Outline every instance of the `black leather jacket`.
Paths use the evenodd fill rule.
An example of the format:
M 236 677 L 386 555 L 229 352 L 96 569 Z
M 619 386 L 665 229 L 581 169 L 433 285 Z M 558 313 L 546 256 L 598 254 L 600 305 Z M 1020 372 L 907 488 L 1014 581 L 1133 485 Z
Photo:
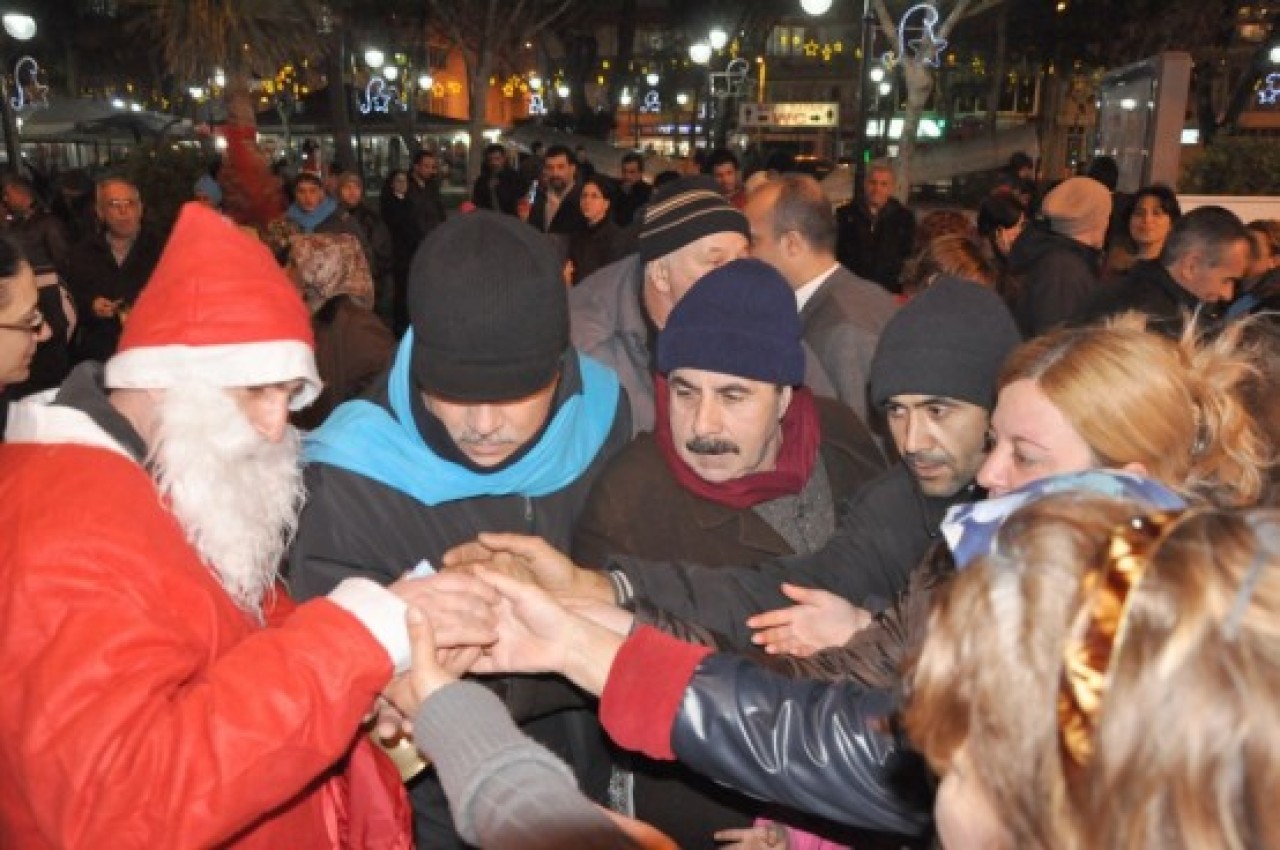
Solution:
M 763 669 L 744 657 L 721 653 L 704 658 L 685 692 L 670 735 L 675 755 L 683 764 L 739 790 L 850 826 L 914 837 L 927 835 L 931 827 L 932 788 L 924 762 L 905 746 L 891 724 L 898 702 L 891 692 L 866 689 L 854 682 L 828 683 L 790 679 Z

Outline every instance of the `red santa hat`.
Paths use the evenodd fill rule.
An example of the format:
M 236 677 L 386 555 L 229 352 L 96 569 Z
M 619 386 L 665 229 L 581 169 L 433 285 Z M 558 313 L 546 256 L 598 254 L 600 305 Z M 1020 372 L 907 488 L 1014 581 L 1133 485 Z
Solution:
M 308 312 L 298 292 L 265 245 L 241 231 L 230 221 L 202 204 L 186 203 L 153 273 L 127 319 L 117 352 L 105 365 L 105 384 L 110 389 L 167 389 L 196 380 L 222 387 L 258 386 L 302 379 L 305 387 L 290 401 L 293 409 L 305 408 L 318 395 L 321 385 L 314 358 L 314 341 Z

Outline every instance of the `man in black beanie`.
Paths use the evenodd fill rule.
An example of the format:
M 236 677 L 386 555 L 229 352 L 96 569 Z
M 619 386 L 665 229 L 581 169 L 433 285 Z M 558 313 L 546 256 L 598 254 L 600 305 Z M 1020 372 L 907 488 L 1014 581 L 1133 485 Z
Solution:
M 424 561 L 438 565 L 445 551 L 486 531 L 533 532 L 567 552 L 576 519 L 596 475 L 631 435 L 626 403 L 615 374 L 570 346 L 567 302 L 558 259 L 545 237 L 515 218 L 486 210 L 447 220 L 423 243 L 410 270 L 408 299 L 411 322 L 388 375 L 365 398 L 343 404 L 305 442 L 307 498 L 289 564 L 291 590 L 301 599 L 325 593 L 348 576 L 364 576 L 389 585 Z M 574 769 L 584 793 L 602 800 L 609 778 L 609 761 L 593 714 L 579 694 L 561 681 L 511 676 L 495 684 L 524 730 L 559 754 Z M 410 784 L 419 848 L 459 848 L 442 789 L 430 770 Z
M 572 341 L 580 350 L 615 369 L 630 399 L 634 431 L 652 431 L 654 420 L 653 358 L 654 341 L 677 302 L 708 272 L 747 254 L 750 230 L 745 216 L 729 204 L 710 177 L 695 176 L 679 179 L 656 190 L 649 204 L 643 208 L 636 252 L 595 272 L 574 287 L 569 297 Z M 806 357 L 806 386 L 824 396 L 834 396 L 832 386 L 815 357 Z
M 774 621 L 751 617 L 792 605 L 781 589 L 782 582 L 828 591 L 861 608 L 882 609 L 905 588 L 908 576 L 938 536 L 941 521 L 949 507 L 982 497 L 974 478 L 987 452 L 986 434 L 1001 364 L 1020 341 L 1017 327 L 1002 300 L 987 288 L 946 276 L 894 314 L 880 338 L 869 376 L 872 402 L 886 411 L 895 445 L 903 460 L 864 488 L 843 513 L 834 535 L 821 549 L 807 555 L 775 558 L 746 566 L 713 568 L 675 561 L 647 561 L 629 557 L 605 558 L 603 571 L 578 569 L 559 553 L 534 538 L 511 536 L 486 539 L 486 547 L 469 547 L 450 556 L 449 563 L 485 558 L 491 552 L 516 554 L 544 588 L 558 594 L 585 596 L 645 611 L 660 609 L 720 633 L 739 649 L 752 646 L 753 628 L 767 627 Z

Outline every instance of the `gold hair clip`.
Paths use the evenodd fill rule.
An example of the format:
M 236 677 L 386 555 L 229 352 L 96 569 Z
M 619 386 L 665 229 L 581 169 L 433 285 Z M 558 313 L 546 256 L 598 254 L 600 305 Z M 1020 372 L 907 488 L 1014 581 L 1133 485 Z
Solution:
M 1182 511 L 1162 511 L 1133 517 L 1112 531 L 1105 565 L 1086 573 L 1082 581 L 1088 616 L 1071 636 L 1066 645 L 1057 706 L 1061 745 L 1069 767 L 1082 768 L 1092 756 L 1096 719 L 1109 684 L 1112 662 L 1123 643 L 1125 626 L 1133 593 L 1149 564 L 1149 556 L 1174 522 L 1182 515 Z

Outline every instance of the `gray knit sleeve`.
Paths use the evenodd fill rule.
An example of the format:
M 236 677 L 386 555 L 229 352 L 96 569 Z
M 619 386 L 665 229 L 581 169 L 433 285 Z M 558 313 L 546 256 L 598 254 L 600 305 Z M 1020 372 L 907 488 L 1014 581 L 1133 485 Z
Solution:
M 432 759 L 447 795 L 457 831 L 468 842 L 483 848 L 520 848 L 524 850 L 551 850 L 555 848 L 614 848 L 631 846 L 624 835 L 603 812 L 579 793 L 571 770 L 545 748 L 520 733 L 502 703 L 489 689 L 465 680 L 442 688 L 426 700 L 415 719 L 415 740 L 422 751 Z

